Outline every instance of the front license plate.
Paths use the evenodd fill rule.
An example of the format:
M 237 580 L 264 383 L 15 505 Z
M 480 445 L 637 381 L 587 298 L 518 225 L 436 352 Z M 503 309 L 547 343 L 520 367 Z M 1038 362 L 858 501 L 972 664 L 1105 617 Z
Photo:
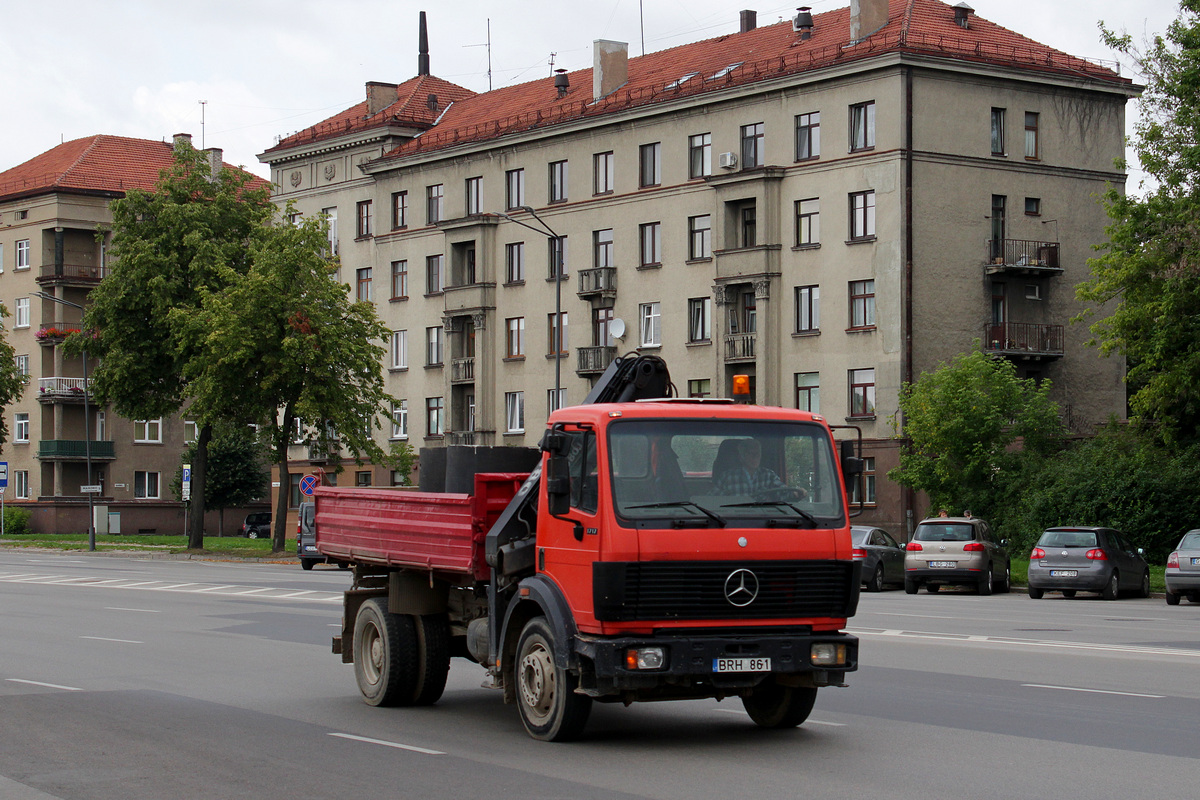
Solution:
M 956 566 L 956 562 L 950 561 L 930 561 L 928 564 L 930 568 L 953 568 Z
M 732 672 L 769 672 L 771 668 L 771 660 L 767 658 L 715 658 L 713 662 L 713 672 L 721 673 Z
M 1076 570 L 1050 570 L 1050 577 L 1078 577 L 1078 571 Z

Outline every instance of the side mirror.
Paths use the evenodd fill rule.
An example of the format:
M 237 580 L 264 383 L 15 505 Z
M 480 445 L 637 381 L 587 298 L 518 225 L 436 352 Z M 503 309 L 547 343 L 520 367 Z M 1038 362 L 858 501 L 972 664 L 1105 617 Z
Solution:
M 544 434 L 540 443 L 540 449 L 553 455 L 564 456 L 569 453 L 570 445 L 570 437 L 563 433 L 558 431 L 550 430 Z
M 548 460 L 545 478 L 548 506 L 548 512 L 553 516 L 562 516 L 569 512 L 570 506 L 570 480 L 568 459 L 565 455 L 551 455 Z M 545 440 L 543 440 L 543 449 L 545 449 Z M 546 434 L 548 438 L 553 434 Z

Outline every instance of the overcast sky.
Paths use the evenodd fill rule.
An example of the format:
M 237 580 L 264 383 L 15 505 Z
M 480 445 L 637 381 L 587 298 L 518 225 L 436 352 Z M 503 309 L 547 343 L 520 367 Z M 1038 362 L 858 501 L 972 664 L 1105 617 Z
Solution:
M 0 74 L 4 74 L 0 123 L 0 172 L 17 165 L 65 141 L 101 133 L 167 141 L 174 132 L 192 132 L 195 143 L 224 148 L 226 160 L 268 176 L 256 157 L 280 137 L 309 126 L 364 99 L 365 81 L 401 82 L 416 74 L 418 11 L 427 10 L 433 74 L 475 91 L 488 90 L 488 29 L 490 20 L 492 86 L 501 87 L 549 75 L 551 53 L 556 66 L 573 70 L 590 66 L 593 39 L 629 41 L 631 56 L 665 48 L 737 31 L 739 9 L 755 8 L 761 26 L 795 14 L 797 3 L 767 6 L 715 0 L 515 0 L 503 4 L 478 0 L 236 0 L 150 0 L 27 2 L 0 0 Z M 1164 31 L 1179 9 L 1173 0 L 970 0 L 977 15 L 1073 55 L 1114 62 L 1117 56 L 1100 42 L 1098 21 L 1140 39 Z M 815 14 L 847 5 L 849 0 L 808 0 Z M 1120 72 L 1139 80 L 1125 63 Z

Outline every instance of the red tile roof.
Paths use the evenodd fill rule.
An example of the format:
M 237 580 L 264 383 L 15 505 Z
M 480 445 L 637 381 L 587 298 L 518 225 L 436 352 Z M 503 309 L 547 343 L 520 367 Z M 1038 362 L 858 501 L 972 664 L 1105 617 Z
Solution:
M 132 188 L 154 190 L 161 171 L 169 168 L 173 162 L 172 143 L 106 135 L 101 134 L 64 143 L 16 167 L 0 173 L 0 201 L 61 191 L 120 195 Z M 249 186 L 257 187 L 268 183 L 255 175 Z M 236 169 L 234 165 L 225 163 L 225 168 Z
M 593 102 L 591 68 L 569 73 L 570 88 L 560 100 L 552 77 L 475 95 L 467 93 L 445 112 L 436 125 L 384 155 L 384 159 L 441 149 L 460 143 L 486 140 L 509 134 L 671 100 L 892 53 L 915 54 L 1013 67 L 1033 72 L 1072 76 L 1112 85 L 1130 86 L 1132 82 L 1107 68 L 1041 44 L 972 14 L 966 30 L 955 23 L 953 7 L 938 0 L 890 0 L 888 22 L 883 28 L 853 46 L 849 45 L 850 9 L 844 8 L 815 15 L 811 39 L 801 40 L 789 21 L 693 43 L 628 60 L 628 82 L 600 102 Z M 328 128 L 353 123 L 355 113 L 365 114 L 365 103 L 285 141 L 272 150 L 328 135 Z M 693 72 L 694 76 L 680 84 L 678 80 Z

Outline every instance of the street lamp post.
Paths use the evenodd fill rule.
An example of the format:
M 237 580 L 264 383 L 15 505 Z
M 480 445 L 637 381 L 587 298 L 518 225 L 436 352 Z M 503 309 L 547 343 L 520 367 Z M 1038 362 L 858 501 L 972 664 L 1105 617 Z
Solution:
M 88 535 L 89 551 L 96 551 L 96 541 L 94 509 L 94 496 L 90 489 L 92 485 L 92 469 L 90 439 L 90 404 L 89 399 L 90 391 L 88 371 L 88 352 L 86 347 L 82 350 L 84 413 L 84 438 L 85 450 L 87 491 L 88 505 Z M 75 308 L 80 310 L 82 319 L 83 306 L 60 298 L 45 292 L 32 292 L 36 296 L 57 303 Z

